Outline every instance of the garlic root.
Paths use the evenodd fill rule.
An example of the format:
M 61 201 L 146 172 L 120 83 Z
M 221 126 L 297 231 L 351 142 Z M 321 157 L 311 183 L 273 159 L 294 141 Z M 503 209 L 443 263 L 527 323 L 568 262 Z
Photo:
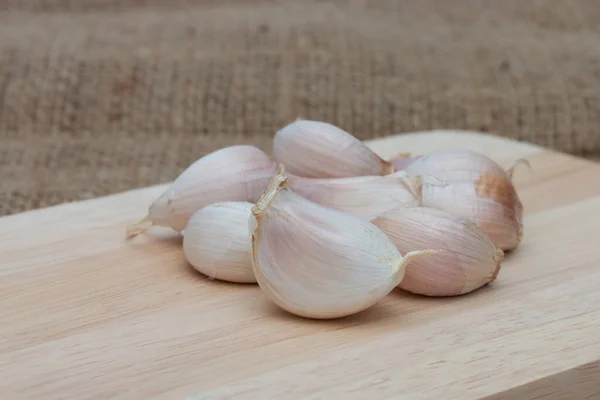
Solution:
M 127 227 L 126 230 L 126 234 L 127 238 L 132 238 L 138 235 L 143 233 L 152 227 L 153 223 L 149 216 L 146 216 L 138 222 Z
M 515 168 L 522 165 L 526 167 L 527 167 L 530 172 L 533 172 L 533 168 L 529 161 L 527 159 L 521 158 L 516 160 L 507 168 L 506 172 L 510 180 L 512 181 L 513 176 Z
M 402 269 L 404 271 L 402 281 L 406 275 L 406 271 L 407 265 L 422 258 L 431 256 L 439 254 L 441 250 L 428 249 L 430 250 L 416 250 L 405 252 L 399 264 L 394 270 L 397 271 Z

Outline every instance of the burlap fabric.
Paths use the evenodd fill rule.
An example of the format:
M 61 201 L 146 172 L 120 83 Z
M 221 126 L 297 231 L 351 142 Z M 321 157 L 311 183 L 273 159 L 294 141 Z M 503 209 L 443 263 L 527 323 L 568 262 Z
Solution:
M 442 0 L 270 1 L 249 0 L 0 0 L 0 215 L 167 182 L 198 157 L 220 147 L 238 143 L 253 143 L 270 152 L 270 138 L 278 128 L 298 117 L 327 121 L 338 125 L 363 139 L 395 133 L 440 128 L 473 129 L 524 140 L 586 157 L 600 155 L 600 1 L 551 0 L 527 1 Z

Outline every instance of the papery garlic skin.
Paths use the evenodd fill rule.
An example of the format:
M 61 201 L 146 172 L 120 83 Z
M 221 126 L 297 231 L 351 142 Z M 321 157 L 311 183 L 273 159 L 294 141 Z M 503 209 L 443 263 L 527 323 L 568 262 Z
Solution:
M 519 244 L 523 235 L 523 206 L 507 172 L 497 163 L 484 155 L 469 150 L 451 149 L 437 151 L 421 156 L 403 170 L 410 176 L 430 176 L 444 182 L 444 185 L 423 184 L 421 192 L 421 205 L 439 209 L 473 219 L 490 237 L 497 247 L 505 251 L 515 249 Z
M 407 254 L 403 257 L 388 237 L 376 227 L 367 221 L 338 210 L 322 206 L 301 197 L 287 187 L 285 177 L 281 170 L 253 210 L 254 217 L 250 221 L 252 236 L 253 271 L 262 290 L 275 304 L 291 313 L 307 318 L 324 319 L 344 317 L 364 310 L 372 306 L 397 286 L 403 278 L 406 265 L 417 257 L 432 254 L 426 251 L 418 251 Z
M 414 156 L 409 153 L 400 153 L 390 158 L 388 161 L 392 164 L 395 171 L 401 171 L 405 169 L 419 158 L 418 156 Z
M 441 251 L 437 254 L 417 260 L 407 266 L 404 278 L 399 285 L 401 289 L 414 293 L 429 296 L 453 296 L 469 293 L 495 280 L 499 272 L 504 255 L 503 251 L 497 248 L 486 233 L 472 220 L 435 209 L 425 207 L 405 208 L 399 207 L 385 213 L 371 222 L 379 228 L 391 239 L 401 253 L 423 248 L 435 248 Z
M 248 229 L 248 221 L 252 214 L 253 203 L 243 202 L 219 202 L 207 206 L 194 213 L 183 232 L 183 251 L 188 262 L 198 271 L 211 278 L 226 281 L 240 283 L 256 283 L 252 267 L 251 240 L 251 234 Z
M 276 165 L 272 159 L 261 150 L 256 147 L 248 145 L 238 145 L 223 148 L 213 152 L 201 158 L 192 164 L 184 171 L 176 179 L 154 203 L 149 207 L 148 216 L 138 224 L 131 226 L 128 230 L 129 235 L 133 236 L 142 232 L 152 225 L 164 226 L 169 227 L 176 231 L 183 231 L 193 213 L 206 206 L 217 202 L 230 201 L 242 201 L 255 202 L 276 172 Z
M 405 174 L 394 173 L 384 176 L 366 176 L 347 178 L 332 178 L 328 179 L 306 178 L 289 175 L 287 180 L 289 188 L 299 195 L 318 204 L 337 209 L 365 219 L 370 220 L 386 211 L 399 206 L 409 207 L 419 205 L 415 190 L 410 180 L 406 179 Z
M 349 133 L 329 123 L 307 120 L 297 120 L 282 128 L 274 135 L 273 154 L 276 162 L 285 166 L 287 172 L 294 175 L 310 178 L 338 178 L 375 175 L 384 175 L 393 172 L 393 166 L 381 158 L 358 139 Z

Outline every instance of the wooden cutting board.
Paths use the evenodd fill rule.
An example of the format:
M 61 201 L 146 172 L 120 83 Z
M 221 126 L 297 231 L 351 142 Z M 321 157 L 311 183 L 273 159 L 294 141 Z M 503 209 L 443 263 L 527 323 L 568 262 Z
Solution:
M 520 157 L 527 157 L 535 170 L 518 169 L 515 179 L 525 207 L 525 237 L 519 249 L 507 257 L 497 281 L 482 290 L 457 298 L 435 299 L 408 295 L 397 290 L 371 309 L 346 319 L 327 321 L 299 319 L 275 308 L 255 285 L 233 285 L 210 280 L 195 272 L 184 260 L 179 237 L 166 229 L 156 229 L 129 242 L 124 239 L 125 227 L 143 216 L 149 203 L 166 187 L 161 186 L 0 218 L 0 399 L 362 399 L 559 399 L 600 398 L 600 165 L 526 144 L 469 132 L 438 131 L 397 136 L 368 143 L 384 157 L 400 152 L 420 153 L 446 147 L 465 147 L 486 153 L 506 165 Z

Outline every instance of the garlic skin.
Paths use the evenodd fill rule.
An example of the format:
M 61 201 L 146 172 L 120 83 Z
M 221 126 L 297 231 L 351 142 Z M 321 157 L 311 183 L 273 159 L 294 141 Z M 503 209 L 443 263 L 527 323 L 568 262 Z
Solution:
M 393 157 L 388 160 L 393 166 L 395 171 L 401 171 L 407 168 L 411 164 L 418 159 L 418 156 L 413 156 L 409 153 L 399 153 Z
M 256 283 L 252 267 L 251 240 L 251 235 L 248 229 L 248 221 L 252 214 L 253 203 L 243 202 L 219 202 L 207 206 L 194 213 L 183 232 L 183 249 L 186 259 L 196 270 L 213 279 L 238 283 Z
M 405 276 L 399 285 L 401 289 L 417 294 L 429 296 L 454 296 L 469 293 L 495 280 L 499 272 L 504 256 L 503 251 L 497 248 L 486 233 L 471 220 L 439 210 L 425 207 L 405 208 L 398 207 L 385 213 L 371 222 L 379 228 L 391 239 L 401 253 L 423 248 L 435 248 L 441 251 L 437 254 L 417 260 L 407 266 Z
M 274 135 L 273 154 L 276 162 L 285 166 L 287 172 L 294 175 L 310 178 L 338 178 L 375 175 L 385 175 L 394 171 L 393 166 L 381 158 L 358 139 L 349 133 L 329 123 L 307 120 L 297 120 L 282 128 Z
M 433 185 L 426 182 L 421 186 L 421 205 L 442 210 L 472 219 L 488 234 L 496 246 L 505 251 L 517 248 L 523 236 L 523 206 L 511 181 L 512 169 L 505 171 L 499 164 L 482 154 L 462 149 L 452 149 L 433 152 L 419 157 L 403 170 L 410 176 L 429 176 L 444 182 L 444 185 Z
M 177 178 L 149 208 L 148 215 L 140 222 L 127 228 L 127 233 L 129 237 L 140 234 L 154 225 L 169 227 L 178 232 L 184 229 L 194 212 L 210 204 L 226 201 L 242 201 L 255 202 L 276 172 L 276 165 L 273 160 L 257 147 L 248 145 L 237 145 L 220 149 L 204 156 L 192 164 L 180 174 Z
M 287 181 L 289 188 L 299 195 L 318 204 L 337 209 L 365 219 L 370 220 L 386 211 L 399 206 L 409 207 L 419 205 L 416 189 L 404 173 L 395 173 L 385 176 L 366 176 L 346 178 L 330 178 L 324 179 L 300 177 L 288 174 Z
M 253 270 L 261 290 L 279 307 L 298 316 L 317 319 L 331 319 L 355 314 L 372 306 L 395 288 L 403 278 L 406 265 L 417 258 L 432 254 L 432 251 L 417 251 L 408 253 L 403 257 L 389 238 L 375 226 L 369 222 L 344 212 L 316 204 L 296 194 L 287 185 L 283 167 L 253 209 L 253 216 L 250 220 L 250 228 L 252 235 Z

